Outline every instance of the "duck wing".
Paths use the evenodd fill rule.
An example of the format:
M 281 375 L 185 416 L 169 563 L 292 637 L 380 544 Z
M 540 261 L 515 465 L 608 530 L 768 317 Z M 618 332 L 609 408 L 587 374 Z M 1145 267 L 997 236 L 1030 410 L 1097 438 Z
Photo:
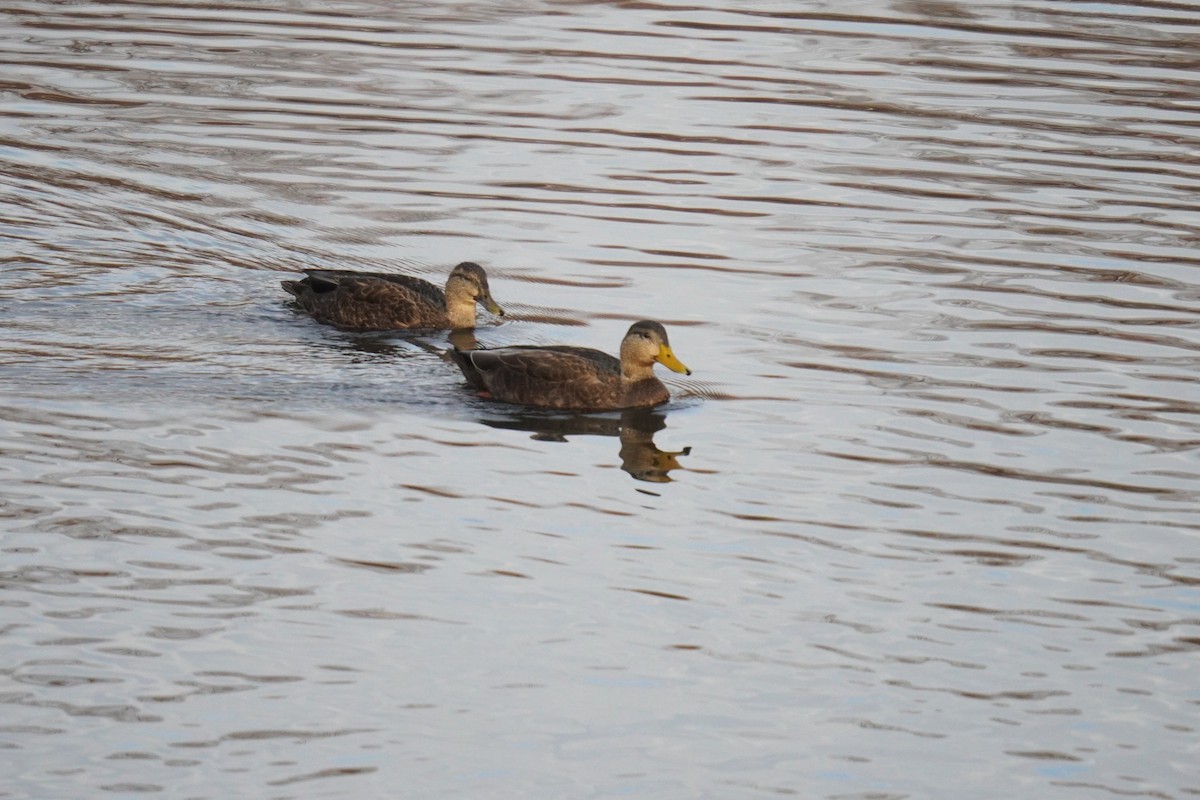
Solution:
M 357 284 L 381 282 L 404 288 L 427 299 L 440 307 L 445 306 L 445 296 L 442 289 L 426 280 L 412 276 L 390 273 L 343 270 L 310 269 L 304 271 L 312 290 L 319 293 L 334 290 L 344 284 Z
M 495 349 L 459 352 L 455 359 L 471 384 L 486 391 L 494 398 L 510 402 L 551 408 L 576 409 L 613 407 L 620 395 L 620 361 L 612 356 L 597 350 L 568 346 L 515 346 Z M 463 359 L 469 364 L 470 370 L 463 366 Z
M 381 273 L 329 270 L 306 270 L 307 278 L 290 288 L 304 308 L 320 321 L 350 329 L 384 329 L 438 327 L 445 324 L 445 293 L 426 281 L 409 276 Z

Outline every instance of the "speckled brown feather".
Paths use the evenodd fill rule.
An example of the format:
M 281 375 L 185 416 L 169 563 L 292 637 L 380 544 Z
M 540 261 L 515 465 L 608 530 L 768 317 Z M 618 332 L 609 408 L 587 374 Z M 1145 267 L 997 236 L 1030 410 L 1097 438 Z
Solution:
M 330 270 L 305 270 L 307 277 L 303 280 L 282 282 L 283 288 L 295 296 L 298 304 L 320 322 L 351 330 L 365 330 L 448 327 L 445 293 L 431 283 L 414 277 L 394 274 Z
M 568 410 L 603 410 L 657 405 L 669 399 L 667 388 L 654 377 L 627 385 L 621 383 L 620 360 L 595 349 L 567 346 L 517 346 L 492 350 L 451 351 L 450 355 L 473 388 L 497 400 L 540 407 Z

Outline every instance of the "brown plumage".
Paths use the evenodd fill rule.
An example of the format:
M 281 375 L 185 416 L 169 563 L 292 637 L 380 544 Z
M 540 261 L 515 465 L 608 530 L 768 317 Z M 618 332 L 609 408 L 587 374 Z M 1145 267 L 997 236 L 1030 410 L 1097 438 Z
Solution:
M 505 313 L 491 297 L 486 274 L 477 263 L 463 262 L 454 268 L 447 280 L 445 291 L 424 280 L 405 275 L 339 270 L 305 270 L 306 279 L 281 281 L 282 287 L 296 298 L 298 305 L 320 322 L 351 330 L 438 329 L 474 328 L 476 322 L 476 302 L 498 315 Z
M 692 374 L 672 353 L 665 328 L 656 321 L 640 321 L 631 326 L 621 343 L 619 359 L 595 349 L 570 346 L 516 346 L 485 350 L 451 350 L 449 355 L 462 371 L 468 382 L 483 396 L 507 402 L 554 409 L 601 410 L 653 406 L 670 400 L 668 389 L 653 375 L 653 363 L 658 362 L 677 372 Z

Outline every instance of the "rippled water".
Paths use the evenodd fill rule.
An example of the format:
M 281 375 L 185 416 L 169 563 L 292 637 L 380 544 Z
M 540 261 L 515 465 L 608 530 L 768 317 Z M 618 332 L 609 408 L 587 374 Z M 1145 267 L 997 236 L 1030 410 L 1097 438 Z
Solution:
M 1195 652 L 1200 648 L 1200 258 L 1200 5 L 1189 3 L 744 2 L 725 6 L 662 2 L 18 3 L 0 9 L 0 515 L 0 688 L 1 797 L 467 797 L 1184 798 L 1200 794 Z M 524 412 L 474 398 L 440 355 L 447 336 L 341 333 L 296 314 L 277 284 L 306 266 L 384 269 L 440 280 L 460 260 L 481 261 L 508 316 L 475 332 L 480 345 L 559 341 L 613 350 L 631 319 L 661 319 L 694 378 L 666 377 L 675 400 L 651 413 L 571 416 Z

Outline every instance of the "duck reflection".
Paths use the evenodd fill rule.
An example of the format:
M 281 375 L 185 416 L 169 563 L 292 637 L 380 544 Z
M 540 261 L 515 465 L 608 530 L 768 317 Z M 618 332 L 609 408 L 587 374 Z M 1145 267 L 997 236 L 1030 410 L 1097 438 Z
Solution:
M 402 348 L 398 347 L 394 342 L 380 336 L 356 335 L 346 340 L 347 347 L 355 353 L 370 357 L 381 356 L 390 358 L 404 355 Z
M 639 408 L 623 410 L 618 416 L 604 415 L 551 415 L 544 412 L 520 412 L 508 414 L 501 418 L 485 418 L 480 420 L 483 424 L 500 429 L 532 431 L 534 440 L 566 442 L 568 436 L 593 435 L 619 437 L 621 469 L 637 480 L 658 483 L 670 482 L 669 472 L 681 468 L 678 457 L 690 455 L 691 447 L 686 447 L 679 451 L 663 451 L 656 446 L 653 440 L 654 434 L 666 427 L 666 414 L 660 410 Z
M 479 345 L 475 335 L 474 329 L 461 329 L 452 331 L 448 335 L 448 340 L 451 347 L 461 350 L 471 350 L 479 348 Z M 439 355 L 445 360 L 449 361 L 449 358 L 439 350 Z
M 425 339 L 426 331 L 419 331 L 414 334 L 408 331 L 390 331 L 382 334 L 350 332 L 342 341 L 347 348 L 355 353 L 366 356 L 405 357 L 422 351 L 435 354 L 442 360 L 447 360 L 444 354 L 444 346 Z M 472 330 L 457 330 L 448 333 L 447 338 L 450 344 L 461 349 L 473 349 L 479 346 Z

